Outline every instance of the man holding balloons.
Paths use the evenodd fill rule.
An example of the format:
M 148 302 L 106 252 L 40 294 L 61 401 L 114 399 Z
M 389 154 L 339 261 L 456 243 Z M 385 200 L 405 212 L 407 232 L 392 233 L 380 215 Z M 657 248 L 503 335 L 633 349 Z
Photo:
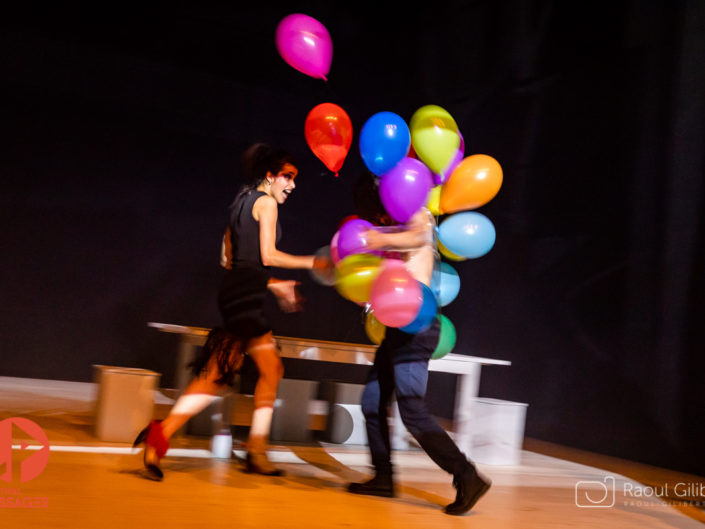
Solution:
M 402 327 L 394 326 L 395 310 L 379 314 L 380 320 L 388 325 L 385 337 L 377 350 L 374 363 L 363 391 L 361 406 L 365 416 L 368 443 L 375 475 L 370 481 L 349 484 L 348 490 L 353 493 L 389 497 L 395 496 L 387 408 L 395 392 L 401 418 L 408 430 L 436 464 L 452 475 L 457 494 L 455 501 L 445 507 L 444 513 L 458 515 L 468 512 L 490 486 L 489 479 L 480 475 L 430 413 L 425 402 L 429 361 L 439 341 L 440 326 L 437 314 L 436 298 L 430 288 L 436 256 L 434 218 L 426 207 L 421 207 L 401 226 L 393 228 L 373 228 L 365 231 L 366 252 L 392 251 L 404 257 L 400 259 L 387 259 L 376 285 L 390 285 L 389 292 L 372 292 L 370 296 L 380 301 L 386 296 L 393 298 L 401 289 L 390 288 L 410 280 L 418 283 L 422 290 L 423 301 L 413 322 Z M 371 202 L 379 196 L 376 180 L 370 173 L 358 180 L 358 197 L 364 197 Z M 384 209 L 378 198 L 377 214 L 369 204 L 358 204 L 359 215 L 378 222 Z M 393 307 L 396 303 L 377 303 L 381 307 Z M 389 275 L 390 282 L 381 277 L 385 274 Z M 369 192 L 359 191 L 367 186 Z
M 479 207 L 493 198 L 502 183 L 501 169 L 493 158 L 479 154 L 463 159 L 465 143 L 451 114 L 437 105 L 424 105 L 413 114 L 410 129 L 401 117 L 387 110 L 370 116 L 359 134 L 360 155 L 370 172 L 362 175 L 355 187 L 359 218 L 345 222 L 335 234 L 329 248 L 332 260 L 337 263 L 333 283 L 341 295 L 369 309 L 368 320 L 384 333 L 364 390 L 361 403 L 375 475 L 370 481 L 348 484 L 351 493 L 390 497 L 395 496 L 387 408 L 395 392 L 403 424 L 437 465 L 452 475 L 457 497 L 443 512 L 457 516 L 470 510 L 491 485 L 489 478 L 482 477 L 428 411 L 425 402 L 429 361 L 440 346 L 443 317 L 438 314 L 438 304 L 444 304 L 430 288 L 437 256 L 435 215 L 454 213 L 441 224 L 438 234 L 442 253 L 453 260 L 481 257 L 491 249 L 495 235 L 493 224 L 480 213 L 462 211 Z M 283 19 L 277 30 L 277 48 L 286 62 L 307 75 L 326 80 L 332 52 L 329 33 L 318 21 L 297 13 Z M 343 109 L 325 102 L 311 110 L 306 121 L 306 139 L 313 152 L 337 176 L 352 141 L 352 123 Z M 332 284 L 327 277 L 313 275 L 324 284 Z

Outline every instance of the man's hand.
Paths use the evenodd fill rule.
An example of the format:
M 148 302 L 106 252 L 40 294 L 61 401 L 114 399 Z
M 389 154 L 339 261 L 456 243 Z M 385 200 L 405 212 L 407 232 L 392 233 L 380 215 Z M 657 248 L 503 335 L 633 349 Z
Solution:
M 366 244 L 366 249 L 372 250 L 376 250 L 383 249 L 388 243 L 387 239 L 386 234 L 380 232 L 374 229 L 368 229 L 363 234 L 363 238 Z

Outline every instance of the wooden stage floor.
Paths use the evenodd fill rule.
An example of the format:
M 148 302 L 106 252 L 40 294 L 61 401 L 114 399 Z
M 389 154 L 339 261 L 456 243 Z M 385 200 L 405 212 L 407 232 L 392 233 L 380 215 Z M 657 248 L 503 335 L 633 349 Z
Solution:
M 458 518 L 440 512 L 455 496 L 450 477 L 436 467 L 420 449 L 394 452 L 400 487 L 399 497 L 391 499 L 351 495 L 344 490 L 347 482 L 364 478 L 369 470 L 366 448 L 328 444 L 273 445 L 270 455 L 288 475 L 274 478 L 244 474 L 237 457 L 244 453 L 236 447 L 232 461 L 211 459 L 206 439 L 184 436 L 177 438 L 163 464 L 166 477 L 162 483 L 142 478 L 141 451 L 133 451 L 128 444 L 99 442 L 92 434 L 92 388 L 91 384 L 0 377 L 0 421 L 21 416 L 37 423 L 47 435 L 51 449 L 48 464 L 37 477 L 21 484 L 16 469 L 32 449 L 22 449 L 22 432 L 12 427 L 13 481 L 0 481 L 0 528 L 123 528 L 150 527 L 305 528 L 310 529 L 353 528 L 418 529 L 454 527 L 521 528 L 579 527 L 612 528 L 703 528 L 705 479 L 527 439 L 520 466 L 477 466 L 494 481 L 491 489 L 470 514 Z M 6 469 L 8 446 L 0 446 L 0 477 Z M 164 410 L 170 401 L 165 399 L 157 402 Z M 585 507 L 586 497 L 598 503 Z M 6 442 L 0 428 L 0 444 Z

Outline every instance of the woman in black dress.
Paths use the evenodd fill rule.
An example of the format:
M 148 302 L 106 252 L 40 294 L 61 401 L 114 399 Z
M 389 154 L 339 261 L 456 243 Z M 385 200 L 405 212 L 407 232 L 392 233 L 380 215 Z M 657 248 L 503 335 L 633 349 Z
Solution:
M 254 412 L 247 447 L 246 471 L 269 475 L 280 475 L 267 458 L 266 451 L 277 387 L 283 373 L 283 367 L 270 325 L 264 315 L 264 304 L 268 291 L 274 293 L 283 311 L 299 310 L 299 299 L 296 289 L 296 281 L 274 279 L 270 274 L 270 267 L 296 269 L 331 268 L 331 261 L 313 256 L 296 256 L 278 250 L 276 244 L 281 234 L 278 218 L 278 206 L 284 203 L 294 188 L 298 171 L 295 160 L 286 151 L 274 150 L 264 144 L 255 144 L 244 154 L 245 168 L 252 178 L 252 183 L 241 190 L 230 207 L 230 221 L 223 240 L 222 265 L 228 269 L 218 293 L 218 303 L 223 325 L 211 331 L 200 355 L 192 365 L 195 377 L 173 407 L 169 416 L 162 422 L 153 421 L 137 436 L 135 446 L 145 441 L 144 463 L 149 475 L 156 480 L 164 477 L 158 463 L 168 450 L 168 440 L 188 419 L 208 406 L 227 384 L 231 384 L 243 361 L 245 353 L 251 356 L 260 372 L 254 394 Z

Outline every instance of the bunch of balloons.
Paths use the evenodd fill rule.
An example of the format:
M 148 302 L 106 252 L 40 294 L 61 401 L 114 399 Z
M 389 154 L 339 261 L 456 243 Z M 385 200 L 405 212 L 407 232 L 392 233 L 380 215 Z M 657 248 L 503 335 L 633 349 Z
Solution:
M 438 284 L 433 284 L 429 287 L 413 278 L 407 270 L 404 262 L 391 255 L 368 249 L 366 236 L 369 230 L 381 230 L 363 219 L 351 218 L 343 223 L 332 239 L 331 244 L 318 251 L 330 257 L 335 264 L 334 278 L 325 277 L 321 271 L 313 271 L 314 276 L 321 284 L 333 285 L 341 296 L 364 307 L 366 312 L 365 330 L 372 343 L 380 344 L 386 333 L 386 327 L 395 327 L 407 333 L 417 333 L 428 328 L 438 319 L 440 326 L 440 336 L 439 341 L 432 358 L 440 358 L 451 351 L 455 344 L 455 329 L 449 319 L 439 313 L 439 308 L 449 303 L 456 297 L 459 290 L 459 279 L 457 273 L 447 263 L 440 263 L 440 274 L 436 274 Z
M 480 257 L 490 251 L 495 241 L 495 230 L 491 221 L 481 213 L 466 211 L 479 208 L 489 202 L 498 192 L 502 184 L 503 174 L 499 163 L 489 155 L 476 154 L 465 157 L 465 143 L 454 119 L 446 110 L 436 105 L 427 105 L 418 109 L 412 116 L 409 128 L 400 116 L 391 112 L 380 112 L 369 118 L 360 132 L 360 150 L 362 158 L 369 170 L 380 178 L 380 198 L 389 215 L 399 223 L 406 222 L 421 206 L 426 205 L 434 215 L 448 215 L 439 228 L 440 250 L 450 260 L 461 260 Z
M 379 178 L 380 199 L 390 217 L 399 223 L 405 223 L 425 204 L 435 216 L 447 215 L 438 228 L 439 251 L 449 260 L 459 261 L 481 257 L 490 251 L 495 242 L 496 234 L 493 224 L 485 215 L 471 210 L 487 204 L 498 193 L 503 179 L 502 169 L 495 159 L 488 155 L 476 154 L 465 157 L 465 142 L 453 117 L 444 109 L 436 105 L 425 105 L 414 113 L 408 126 L 401 116 L 391 112 L 379 112 L 370 117 L 361 130 L 359 142 L 361 156 L 368 169 Z M 441 324 L 441 340 L 433 357 L 437 358 L 451 351 L 455 342 L 455 330 L 449 319 L 439 314 L 439 309 L 453 301 L 460 291 L 459 275 L 449 263 L 440 263 L 431 288 L 404 277 L 398 262 L 367 256 L 365 264 L 374 267 L 352 268 L 341 266 L 335 277 L 340 281 L 349 281 L 348 274 L 361 273 L 367 282 L 363 295 L 353 299 L 348 291 L 337 288 L 342 295 L 359 303 L 369 300 L 366 329 L 371 340 L 380 339 L 380 326 L 393 326 L 408 332 L 418 332 L 428 327 L 436 317 Z M 360 220 L 345 225 L 337 232 L 331 245 L 337 244 L 338 257 L 344 261 L 347 255 L 365 253 L 364 232 L 374 227 Z
M 446 216 L 438 228 L 438 249 L 451 262 L 482 257 L 494 246 L 496 235 L 494 225 L 485 215 L 474 211 L 494 198 L 502 185 L 503 173 L 499 163 L 489 155 L 476 154 L 465 157 L 465 142 L 453 117 L 438 105 L 425 105 L 414 113 L 408 126 L 401 116 L 387 111 L 376 113 L 366 121 L 360 132 L 359 150 L 366 167 L 379 178 L 380 199 L 389 216 L 400 224 L 406 223 L 424 205 L 436 216 Z M 366 233 L 375 227 L 361 219 L 346 219 L 332 238 L 330 245 L 320 250 L 336 264 L 335 274 L 314 270 L 314 278 L 325 285 L 334 285 L 342 296 L 367 308 L 366 331 L 373 342 L 380 343 L 388 325 L 412 333 L 420 332 L 439 320 L 442 335 L 433 357 L 439 358 L 451 351 L 455 343 L 455 329 L 449 319 L 439 313 L 439 308 L 453 301 L 459 292 L 460 283 L 458 274 L 449 263 L 441 262 L 431 288 L 415 280 L 406 269 L 403 262 L 367 248 Z M 276 33 L 276 46 L 283 59 L 294 68 L 312 77 L 326 80 L 332 60 L 332 42 L 327 30 L 318 20 L 302 14 L 292 14 L 280 21 Z M 332 103 L 322 103 L 310 110 L 305 123 L 305 138 L 312 152 L 337 176 L 350 149 L 353 133 L 351 120 L 342 108 Z

